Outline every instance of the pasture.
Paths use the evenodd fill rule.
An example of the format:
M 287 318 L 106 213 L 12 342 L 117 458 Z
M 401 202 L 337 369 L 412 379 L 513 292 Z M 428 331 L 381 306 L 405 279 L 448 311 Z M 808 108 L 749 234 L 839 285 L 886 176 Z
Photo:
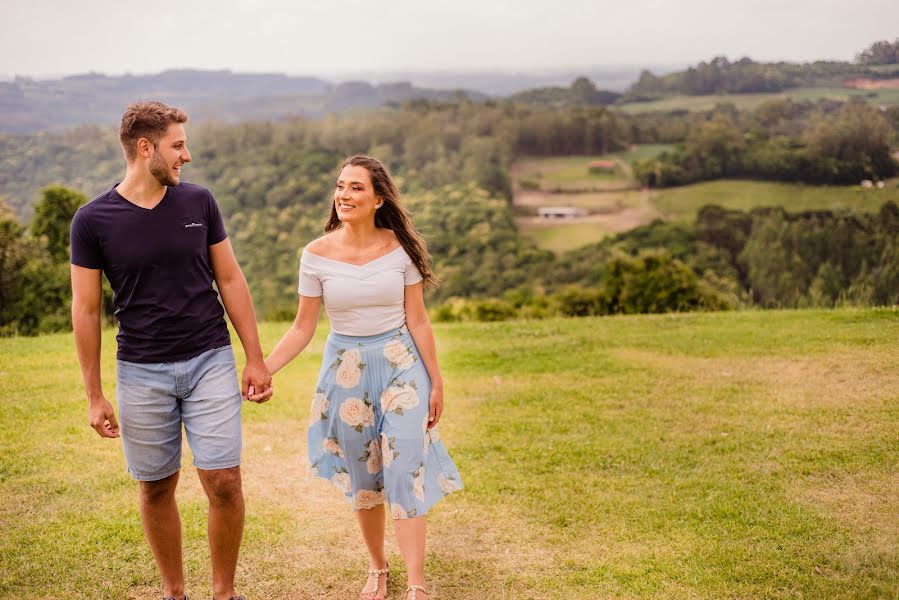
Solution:
M 435 326 L 448 393 L 441 432 L 462 473 L 466 489 L 435 506 L 429 524 L 428 578 L 440 600 L 499 598 L 895 598 L 899 593 L 899 436 L 899 309 L 706 313 L 494 323 L 442 324 Z M 137 515 L 135 485 L 126 474 L 119 442 L 99 439 L 89 426 L 71 335 L 0 339 L 0 379 L 9 393 L 0 420 L 0 598 L 159 599 L 159 584 Z M 304 477 L 305 426 L 325 333 L 323 326 L 308 351 L 275 378 L 276 397 L 265 406 L 245 405 L 244 481 L 249 515 L 238 573 L 239 589 L 256 599 L 355 598 L 366 564 L 351 511 L 328 484 Z M 188 591 L 193 598 L 209 597 L 204 500 L 187 453 L 179 497 L 183 518 Z M 105 331 L 103 371 L 106 393 L 113 398 L 113 331 Z M 401 597 L 402 561 L 390 534 L 391 598 Z M 288 324 L 261 324 L 263 346 L 270 350 Z
M 830 186 L 728 179 L 697 183 L 673 188 L 639 189 L 630 169 L 630 161 L 656 155 L 672 147 L 664 145 L 635 146 L 627 152 L 596 157 L 530 158 L 515 162 L 510 174 L 515 188 L 513 204 L 517 215 L 516 222 L 522 234 L 532 239 L 542 248 L 560 253 L 602 240 L 606 237 L 648 223 L 657 218 L 675 221 L 692 221 L 701 207 L 710 204 L 747 211 L 755 207 L 780 206 L 791 212 L 814 210 L 849 210 L 857 212 L 875 212 L 887 201 L 899 202 L 899 177 L 887 181 L 884 189 L 865 189 L 859 186 Z M 549 220 L 536 217 L 538 207 L 574 207 L 585 211 L 583 216 L 562 220 Z M 616 161 L 620 168 L 613 174 L 594 174 L 589 171 L 588 162 L 600 159 Z
M 522 159 L 513 165 L 510 173 L 515 189 L 513 201 L 517 216 L 516 222 L 522 234 L 535 240 L 539 246 L 559 253 L 598 241 L 607 236 L 647 223 L 659 215 L 649 203 L 648 195 L 640 190 L 633 178 L 631 162 L 656 155 L 671 147 L 667 145 L 643 145 L 633 147 L 626 151 L 599 156 L 581 156 Z M 544 220 L 536 216 L 539 207 L 560 207 L 576 207 L 584 212 L 584 216 L 562 222 Z M 617 164 L 615 172 L 597 173 L 590 170 L 589 163 L 595 160 L 604 160 Z
M 858 186 L 819 186 L 787 183 L 737 180 L 720 180 L 700 183 L 679 187 L 653 190 L 651 198 L 652 203 L 664 218 L 672 220 L 692 220 L 701 207 L 708 204 L 716 204 L 723 207 L 747 211 L 755 207 L 780 206 L 790 212 L 814 210 L 851 210 L 855 212 L 876 212 L 887 201 L 899 202 L 899 178 L 887 182 L 884 189 L 865 189 Z
M 873 104 L 886 105 L 899 104 L 899 89 L 863 90 L 839 87 L 806 87 L 791 89 L 776 93 L 703 95 L 699 96 L 678 95 L 647 102 L 636 102 L 621 104 L 617 108 L 629 114 L 638 114 L 651 112 L 710 111 L 720 104 L 731 104 L 740 110 L 753 110 L 765 102 L 774 99 L 788 98 L 796 102 L 811 101 L 826 99 L 845 102 L 851 98 L 860 97 Z

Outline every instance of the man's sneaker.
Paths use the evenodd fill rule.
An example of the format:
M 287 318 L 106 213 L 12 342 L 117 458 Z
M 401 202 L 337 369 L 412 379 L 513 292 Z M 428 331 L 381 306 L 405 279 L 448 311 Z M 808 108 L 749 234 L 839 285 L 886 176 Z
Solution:
M 163 599 L 161 600 L 176 600 L 175 598 L 171 597 L 163 597 Z M 183 600 L 188 600 L 188 595 L 187 597 L 186 593 Z

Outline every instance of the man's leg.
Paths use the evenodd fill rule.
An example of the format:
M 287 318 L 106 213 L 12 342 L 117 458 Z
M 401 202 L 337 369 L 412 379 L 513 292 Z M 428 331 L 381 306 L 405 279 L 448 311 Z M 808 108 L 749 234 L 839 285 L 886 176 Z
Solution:
M 156 560 L 164 586 L 164 595 L 180 599 L 184 594 L 184 580 L 181 554 L 182 550 L 181 525 L 175 498 L 175 493 L 181 462 L 181 414 L 175 391 L 175 377 L 170 363 L 152 364 L 117 361 L 117 396 L 123 448 L 130 472 L 140 483 L 140 514 L 145 536 Z
M 179 476 L 178 472 L 160 481 L 140 481 L 140 512 L 144 533 L 154 556 L 162 578 L 164 595 L 180 599 L 184 597 L 184 579 L 182 559 L 182 541 L 181 524 L 175 497 L 175 491 Z
M 245 509 L 241 483 L 240 461 L 241 451 L 241 413 L 242 401 L 233 352 L 229 346 L 204 353 L 190 360 L 188 367 L 190 393 L 182 398 L 181 405 L 182 417 L 201 482 L 209 500 L 208 532 L 212 564 L 214 597 L 219 600 L 235 597 L 234 580 L 239 549 L 242 536 Z
M 201 482 L 209 500 L 208 532 L 212 564 L 214 599 L 227 600 L 237 596 L 234 585 L 236 567 L 244 523 L 245 508 L 241 485 L 240 466 L 231 468 L 212 470 L 198 470 Z

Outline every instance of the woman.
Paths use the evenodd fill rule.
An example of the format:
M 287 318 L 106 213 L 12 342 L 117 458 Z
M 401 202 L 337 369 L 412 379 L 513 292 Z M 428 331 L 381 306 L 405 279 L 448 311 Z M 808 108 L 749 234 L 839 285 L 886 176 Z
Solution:
M 437 360 L 433 331 L 423 303 L 423 289 L 437 283 L 424 241 L 413 226 L 409 213 L 400 205 L 398 190 L 382 163 L 367 156 L 355 156 L 345 161 L 338 178 L 325 235 L 306 246 L 301 257 L 298 310 L 294 323 L 265 362 L 273 375 L 302 351 L 313 337 L 323 299 L 331 325 L 313 401 L 308 437 L 309 464 L 313 473 L 334 483 L 352 503 L 370 558 L 369 577 L 359 596 L 364 600 L 384 600 L 389 572 L 384 549 L 385 502 L 389 504 L 397 539 L 408 573 L 407 599 L 427 600 L 424 576 L 426 513 L 442 496 L 462 488 L 460 477 L 435 429 L 443 410 L 443 383 Z

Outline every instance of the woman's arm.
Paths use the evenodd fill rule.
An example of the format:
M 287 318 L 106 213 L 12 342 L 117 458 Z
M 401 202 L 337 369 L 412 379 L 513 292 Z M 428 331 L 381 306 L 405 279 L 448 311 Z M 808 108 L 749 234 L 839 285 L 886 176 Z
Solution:
M 314 297 L 301 295 L 295 320 L 265 361 L 266 369 L 273 375 L 297 356 L 310 342 L 315 332 L 319 316 L 321 304 L 321 296 Z
M 420 282 L 412 285 L 405 286 L 405 297 L 404 301 L 407 327 L 414 341 L 431 380 L 430 407 L 428 428 L 434 427 L 439 420 L 443 410 L 443 379 L 438 365 L 434 333 L 423 301 L 423 286 Z

